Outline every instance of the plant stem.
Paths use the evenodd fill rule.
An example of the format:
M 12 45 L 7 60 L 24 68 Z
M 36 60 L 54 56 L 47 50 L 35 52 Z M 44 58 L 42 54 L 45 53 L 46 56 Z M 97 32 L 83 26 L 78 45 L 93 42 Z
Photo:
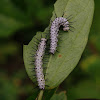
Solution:
M 45 91 L 41 90 L 40 91 L 40 92 L 38 96 L 38 100 L 42 100 L 43 92 Z

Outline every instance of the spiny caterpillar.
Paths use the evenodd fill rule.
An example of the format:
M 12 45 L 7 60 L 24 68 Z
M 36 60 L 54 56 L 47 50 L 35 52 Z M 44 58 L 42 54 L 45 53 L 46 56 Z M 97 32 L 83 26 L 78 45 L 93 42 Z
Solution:
M 42 63 L 43 57 L 45 52 L 46 44 L 47 39 L 43 38 L 41 38 L 41 40 L 38 46 L 38 48 L 35 55 L 35 68 L 36 76 L 39 88 L 41 89 L 45 89 L 45 81 L 43 71 L 43 67 L 42 69 L 43 61 Z
M 50 41 L 51 39 L 50 46 L 50 53 L 54 54 L 56 50 L 57 46 L 58 38 L 58 34 L 60 26 L 63 26 L 63 30 L 66 31 L 70 30 L 69 25 L 69 23 L 67 19 L 62 17 L 59 17 L 57 18 L 52 22 L 50 30 Z

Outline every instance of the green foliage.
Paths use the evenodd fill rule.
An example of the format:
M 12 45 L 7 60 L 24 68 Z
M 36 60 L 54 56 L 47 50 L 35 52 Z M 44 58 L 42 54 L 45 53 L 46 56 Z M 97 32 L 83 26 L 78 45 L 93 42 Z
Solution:
M 45 8 L 41 10 L 41 8 L 45 7 L 44 6 L 42 2 L 43 1 L 38 1 L 41 3 L 39 3 L 35 0 L 0 0 L 0 37 L 5 38 L 9 37 L 17 31 L 23 28 L 29 27 L 35 24 L 33 22 L 34 17 L 36 17 L 41 20 L 44 21 L 44 19 L 48 18 L 47 17 L 47 11 L 50 12 L 51 12 L 51 8 L 50 7 L 46 8 Z M 43 16 L 44 13 L 46 16 Z M 36 18 L 35 19 L 36 21 Z
M 43 96 L 44 100 L 51 100 L 51 98 L 54 94 L 56 92 L 57 88 L 53 88 L 55 89 L 45 90 L 45 91 Z
M 0 90 L 1 88 L 0 95 L 0 100 L 17 100 L 17 91 L 18 93 L 17 89 L 12 82 L 13 81 L 6 79 L 8 78 L 3 75 L 0 75 Z
M 59 0 L 55 3 L 55 8 L 54 8 L 55 14 L 53 13 L 53 18 L 52 16 L 51 20 L 54 20 L 55 16 L 56 13 L 57 17 L 63 16 L 62 15 L 64 12 L 64 17 L 66 17 L 69 15 L 73 15 L 73 17 L 72 21 L 77 21 L 72 25 L 75 27 L 75 31 L 72 33 L 73 32 L 66 33 L 68 32 L 62 32 L 58 33 L 63 35 L 61 37 L 62 41 L 59 41 L 59 45 L 61 45 L 61 47 L 58 47 L 59 53 L 54 54 L 56 55 L 51 55 L 48 60 L 47 68 L 46 73 L 50 73 L 44 78 L 49 80 L 45 83 L 50 86 L 49 87 L 49 88 L 53 88 L 59 85 L 71 72 L 74 69 L 78 62 L 86 45 L 88 38 L 89 31 L 90 29 L 93 16 L 94 8 L 94 4 L 93 0 L 81 1 L 79 0 L 78 2 L 75 0 L 70 1 L 66 0 L 67 1 L 61 0 L 63 1 Z M 35 65 L 30 65 L 30 62 L 35 58 L 29 57 L 35 54 L 37 52 L 32 52 L 32 48 L 35 48 L 34 44 L 36 44 L 34 41 L 35 41 L 35 38 L 40 39 L 41 33 L 39 32 L 31 41 L 27 47 L 25 44 L 24 49 L 24 60 L 25 66 L 29 76 L 32 80 L 33 82 L 37 80 L 32 79 L 35 72 L 33 73 L 30 68 L 31 68 Z M 49 34 L 49 28 L 48 28 L 43 32 Z M 60 5 L 62 8 L 63 9 L 59 8 Z M 38 42 L 37 44 L 38 45 Z
M 99 68 L 100 62 L 100 57 L 95 55 L 91 55 L 93 56 L 90 56 L 87 58 L 82 62 L 81 61 L 81 66 L 83 70 L 87 72 L 89 74 L 95 79 L 95 78 L 100 76 L 100 71 L 99 73 L 100 67 Z
M 7 56 L 9 56 L 10 54 L 10 56 L 18 52 L 18 48 L 16 43 L 6 43 L 6 45 L 2 44 L 1 43 L 0 50 L 1 53 L 0 60 L 3 64 L 5 61 L 7 61 Z M 5 56 L 4 57 L 4 55 L 5 55 Z
M 24 12 L 20 11 L 20 9 L 14 6 L 14 4 L 10 1 L 12 0 L 0 0 L 0 37 L 7 37 L 11 35 L 12 33 L 13 35 L 13 32 L 23 27 L 28 26 L 32 23 L 31 22 L 28 17 L 26 13 L 25 15 Z
M 67 92 L 62 92 L 58 94 L 54 94 L 50 100 L 67 100 L 66 94 L 65 93 Z
M 68 99 L 73 100 L 79 99 L 83 99 L 84 97 L 84 99 L 88 98 L 95 99 L 100 99 L 100 93 L 99 95 L 100 91 L 99 89 L 96 85 L 96 81 L 88 80 L 84 81 L 83 81 L 79 83 L 79 84 L 75 86 L 70 89 L 68 89 L 68 94 L 67 92 Z M 72 95 L 73 95 L 73 96 L 72 97 Z
M 44 91 L 43 100 L 52 100 L 50 98 L 52 97 L 56 90 L 56 88 L 50 90 L 46 90 Z M 34 89 L 34 92 L 31 94 L 34 94 L 27 99 L 28 100 L 34 100 L 38 97 L 39 91 L 38 89 Z
M 37 97 L 39 93 L 39 90 L 35 89 L 34 90 L 33 95 L 28 98 L 27 100 L 35 100 Z

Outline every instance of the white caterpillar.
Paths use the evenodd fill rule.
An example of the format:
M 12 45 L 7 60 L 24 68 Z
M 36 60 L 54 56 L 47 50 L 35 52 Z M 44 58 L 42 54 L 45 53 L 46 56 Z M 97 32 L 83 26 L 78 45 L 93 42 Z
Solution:
M 35 61 L 35 68 L 36 76 L 39 88 L 41 89 L 45 89 L 45 81 L 44 77 L 43 70 L 42 66 L 43 64 L 42 60 L 45 52 L 46 44 L 46 40 L 48 39 L 42 38 L 41 39 L 41 40 L 38 46 L 38 48 L 36 52 Z
M 70 30 L 69 29 L 69 23 L 67 19 L 62 17 L 59 17 L 57 18 L 52 22 L 50 30 L 50 41 L 51 39 L 50 46 L 50 53 L 54 54 L 56 50 L 57 46 L 58 39 L 58 35 L 59 29 L 61 25 L 63 26 L 63 30 L 66 31 Z

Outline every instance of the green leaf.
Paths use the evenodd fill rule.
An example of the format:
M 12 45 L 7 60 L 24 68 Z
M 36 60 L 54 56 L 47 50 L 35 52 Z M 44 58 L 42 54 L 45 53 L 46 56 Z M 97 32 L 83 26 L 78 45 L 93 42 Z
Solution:
M 62 92 L 58 94 L 54 94 L 50 100 L 67 100 L 66 93 L 67 92 Z
M 94 9 L 94 1 L 92 0 L 59 0 L 55 3 L 54 8 L 54 10 L 53 15 L 51 19 L 52 20 L 56 19 L 55 12 L 58 18 L 59 17 L 63 15 L 63 12 L 65 18 L 71 15 L 74 17 L 68 22 L 73 22 L 72 26 L 75 28 L 74 31 L 74 32 L 62 32 L 58 33 L 61 34 L 61 42 L 60 39 L 58 43 L 61 47 L 58 46 L 58 49 L 59 53 L 57 52 L 56 51 L 55 55 L 48 55 L 49 58 L 47 59 L 48 61 L 49 62 L 45 65 L 47 66 L 46 73 L 48 73 L 45 77 L 45 79 L 48 79 L 48 81 L 46 81 L 46 85 L 50 86 L 49 87 L 48 89 L 54 88 L 58 86 L 72 71 L 75 67 L 79 61 L 87 43 L 89 33 L 92 21 Z M 29 44 L 24 46 L 24 61 L 27 72 L 32 81 L 34 82 L 37 81 L 33 79 L 33 75 L 35 74 L 34 70 L 32 73 L 32 69 L 29 69 L 34 67 L 34 63 L 33 65 L 28 64 L 34 60 L 34 57 L 29 57 L 35 54 L 36 52 L 33 51 L 33 48 L 35 48 L 35 44 L 39 45 L 37 44 L 40 43 L 33 42 L 37 40 L 35 38 L 39 39 L 41 38 L 41 34 L 39 31 L 35 37 L 33 37 L 33 38 Z M 49 32 L 50 24 L 49 27 L 45 29 L 45 30 L 43 33 L 51 34 Z
M 74 22 L 73 24 L 74 29 L 75 28 L 74 32 L 63 32 L 59 33 L 63 35 L 61 35 L 61 39 L 62 41 L 59 40 L 59 45 L 62 47 L 58 47 L 58 49 L 59 53 L 54 54 L 56 55 L 51 55 L 49 61 L 47 68 L 46 73 L 50 73 L 45 77 L 50 81 L 47 81 L 47 84 L 51 87 L 55 87 L 59 85 L 71 72 L 75 67 L 80 59 L 84 49 L 87 43 L 89 33 L 92 21 L 94 9 L 94 4 L 93 0 L 90 1 L 90 0 L 58 0 L 55 5 L 55 13 L 57 14 L 57 18 L 58 17 L 62 16 L 63 12 L 65 12 L 64 17 L 66 17 L 72 15 L 73 17 L 74 18 L 70 21 Z M 73 21 L 77 21 L 75 22 Z

